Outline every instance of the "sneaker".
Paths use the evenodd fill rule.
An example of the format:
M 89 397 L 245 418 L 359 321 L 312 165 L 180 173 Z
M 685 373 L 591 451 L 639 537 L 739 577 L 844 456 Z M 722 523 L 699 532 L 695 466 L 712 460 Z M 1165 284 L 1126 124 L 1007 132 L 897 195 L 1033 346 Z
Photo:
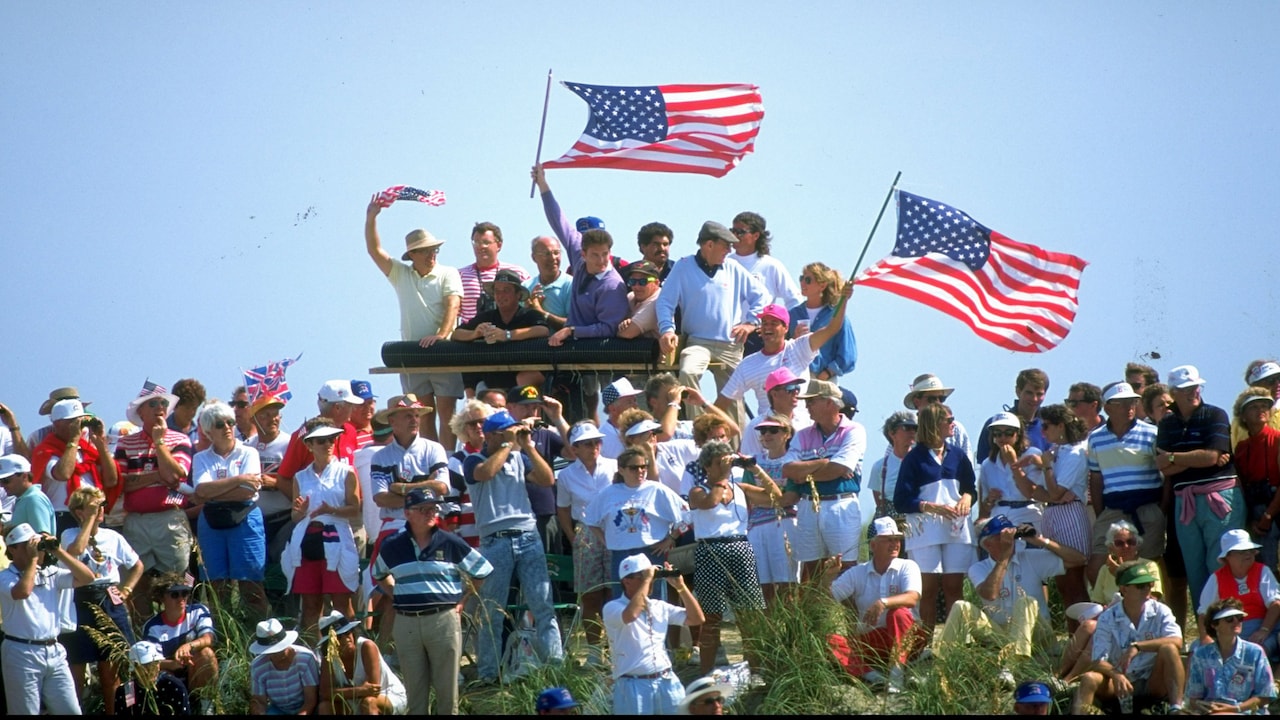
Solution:
M 897 694 L 903 691 L 905 684 L 905 680 L 903 668 L 899 665 L 895 665 L 890 671 L 887 689 L 890 694 Z
M 689 657 L 685 664 L 695 666 L 700 666 L 700 647 L 695 646 L 690 649 Z
M 1016 686 L 1016 682 L 1014 676 L 1007 668 L 1002 668 L 996 677 L 1001 686 L 1008 690 L 1013 690 Z

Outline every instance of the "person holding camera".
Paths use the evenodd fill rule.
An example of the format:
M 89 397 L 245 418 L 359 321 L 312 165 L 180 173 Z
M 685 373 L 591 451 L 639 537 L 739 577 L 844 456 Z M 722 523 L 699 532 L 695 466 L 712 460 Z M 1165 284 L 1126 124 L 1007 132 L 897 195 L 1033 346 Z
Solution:
M 747 537 L 749 513 L 748 498 L 756 505 L 772 505 L 781 495 L 781 490 L 754 458 L 738 456 L 727 442 L 711 439 L 702 446 L 697 464 L 706 472 L 706 481 L 693 486 L 689 495 L 690 514 L 696 539 L 694 584 L 696 596 L 704 611 L 705 621 L 700 636 L 700 674 L 705 675 L 713 670 L 720 643 L 720 621 L 727 608 L 763 610 L 765 605 L 756 570 L 756 558 Z M 730 476 L 734 467 L 742 468 L 753 475 L 757 484 L 734 482 Z
M 100 419 L 90 416 L 79 399 L 57 401 L 51 408 L 52 430 L 34 449 L 32 455 L 33 475 L 52 504 L 55 512 L 57 535 L 80 524 L 68 508 L 68 499 L 81 485 L 103 489 L 116 487 L 118 480 L 117 468 L 108 449 L 104 425 Z M 84 426 L 89 428 L 87 435 L 81 433 Z
M 969 567 L 969 578 L 982 603 L 981 607 L 962 600 L 955 603 L 948 617 L 935 652 L 940 655 L 950 646 L 967 643 L 971 634 L 991 632 L 995 627 L 1007 634 L 1016 655 L 1030 659 L 1035 640 L 1051 640 L 1049 608 L 1044 587 L 1045 582 L 1064 573 L 1067 567 L 1083 566 L 1087 559 L 1082 553 L 1037 533 L 1030 525 L 1015 526 L 1005 515 L 996 515 L 985 522 L 979 532 L 979 542 L 990 556 Z
M 696 597 L 690 591 L 677 571 L 667 564 L 659 571 L 645 553 L 637 553 L 622 560 L 617 567 L 624 595 L 605 604 L 602 615 L 611 650 L 613 666 L 613 715 L 668 715 L 676 713 L 685 695 L 685 688 L 672 668 L 670 658 L 663 645 L 670 625 L 699 626 L 706 619 Z M 651 585 L 656 577 L 663 577 L 684 603 L 684 608 L 650 597 Z
M 58 539 L 47 533 L 37 533 L 29 524 L 21 523 L 10 530 L 5 539 L 10 566 L 0 572 L 0 614 L 4 619 L 4 642 L 0 646 L 1 665 L 9 715 L 35 715 L 40 713 L 42 699 L 50 715 L 80 715 L 81 710 L 64 647 L 57 641 L 60 633 L 75 629 L 75 619 L 60 611 L 72 605 L 71 590 L 94 582 L 94 573 L 59 544 Z M 46 555 L 52 555 L 61 566 L 47 560 Z
M 497 411 L 486 419 L 482 427 L 485 446 L 482 452 L 469 455 L 463 462 L 464 477 L 470 491 L 481 538 L 480 552 L 495 568 L 481 588 L 482 612 L 477 647 L 478 683 L 496 684 L 502 651 L 501 640 L 504 613 L 513 575 L 518 578 L 524 599 L 535 619 L 536 647 L 540 660 L 555 663 L 563 661 L 563 647 L 554 608 L 545 551 L 536 531 L 536 520 L 525 487 L 526 481 L 548 486 L 555 484 L 551 468 L 536 450 L 529 429 L 505 411 Z

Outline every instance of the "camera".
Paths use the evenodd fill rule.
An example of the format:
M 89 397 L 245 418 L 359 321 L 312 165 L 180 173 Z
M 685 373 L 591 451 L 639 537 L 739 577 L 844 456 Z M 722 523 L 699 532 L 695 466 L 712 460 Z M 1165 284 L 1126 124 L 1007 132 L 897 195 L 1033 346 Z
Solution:
M 43 552 L 51 552 L 56 550 L 60 547 L 60 543 L 56 537 L 46 537 L 37 543 L 37 550 Z
M 677 577 L 681 574 L 677 569 L 655 568 L 654 578 L 662 578 Z
M 744 456 L 734 457 L 731 463 L 733 467 L 744 468 L 748 469 L 757 466 L 757 461 L 754 457 Z
M 1036 537 L 1038 533 L 1035 527 L 1028 523 L 1020 523 L 1015 530 L 1015 538 L 1023 538 Z

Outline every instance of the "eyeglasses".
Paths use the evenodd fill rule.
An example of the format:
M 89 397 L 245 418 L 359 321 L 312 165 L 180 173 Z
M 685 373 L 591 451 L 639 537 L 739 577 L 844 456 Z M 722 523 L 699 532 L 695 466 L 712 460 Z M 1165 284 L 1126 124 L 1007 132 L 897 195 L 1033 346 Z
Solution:
M 714 705 L 724 705 L 725 699 L 720 695 L 716 695 L 703 698 L 692 703 L 692 705 L 703 705 L 707 706 Z
M 991 429 L 991 437 L 1012 437 L 1017 435 L 1017 431 L 1012 429 Z M 948 422 L 953 422 L 953 419 L 949 419 Z
M 640 287 L 657 282 L 656 278 L 648 277 L 642 277 L 638 278 L 628 278 L 625 284 L 629 287 Z
M 1233 615 L 1221 619 L 1217 622 L 1223 622 L 1231 624 L 1235 624 L 1242 623 L 1244 618 L 1238 615 Z
M 762 434 L 770 435 L 782 433 L 783 428 L 775 426 L 767 426 L 765 427 L 758 427 L 757 430 Z
M 249 407 L 250 403 L 247 401 L 241 401 L 237 400 L 229 403 L 232 408 L 239 409 L 245 409 Z
M 482 427 L 485 421 L 482 417 L 481 419 L 470 420 L 465 422 L 464 425 L 470 427 Z
M 754 232 L 753 230 L 735 227 L 730 229 L 730 232 L 736 237 L 740 237 L 746 234 Z
M 190 596 L 190 590 L 171 590 L 167 593 L 169 598 L 174 599 L 184 599 Z
M 219 430 L 233 428 L 235 427 L 235 422 L 232 420 L 218 420 L 213 423 L 213 428 Z
M 624 469 L 631 470 L 639 472 L 648 470 L 648 466 L 643 464 L 639 465 L 631 465 L 623 466 Z
M 1084 404 L 1092 402 L 1092 401 L 1080 398 L 1074 399 L 1068 398 L 1063 402 L 1067 405 L 1072 406 L 1076 406 L 1080 404 Z
M 168 408 L 170 404 L 168 400 L 164 399 L 152 399 L 147 402 L 147 407 L 154 409 L 157 408 Z
M 1133 538 L 1123 540 L 1117 539 L 1113 541 L 1113 544 L 1120 547 L 1129 547 L 1137 545 L 1137 540 Z
M 947 424 L 952 424 L 955 422 L 955 418 L 953 416 L 949 416 L 945 418 L 944 418 L 943 422 Z

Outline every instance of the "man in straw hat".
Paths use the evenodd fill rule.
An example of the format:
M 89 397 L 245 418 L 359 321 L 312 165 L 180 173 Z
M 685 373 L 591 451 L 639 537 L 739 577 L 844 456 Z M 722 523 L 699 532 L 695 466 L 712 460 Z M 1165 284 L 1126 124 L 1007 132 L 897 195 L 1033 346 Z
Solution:
M 124 486 L 124 507 L 127 512 L 122 533 L 150 572 L 144 574 L 130 598 L 135 614 L 145 617 L 151 615 L 149 601 L 151 579 L 154 573 L 185 573 L 189 565 L 192 537 L 188 520 L 183 509 L 185 497 L 179 490 L 190 475 L 193 451 L 188 435 L 168 428 L 166 418 L 178 399 L 162 387 L 148 381 L 126 408 L 126 417 L 140 427 L 139 431 L 121 438 L 117 445 L 115 458 L 121 470 L 120 480 Z
M 295 631 L 286 630 L 278 619 L 272 618 L 258 623 L 255 630 L 255 638 L 249 647 L 249 653 L 255 656 L 250 667 L 251 697 L 251 713 L 258 715 L 284 715 L 313 714 L 318 704 L 319 660 L 315 653 L 305 646 L 296 643 L 299 634 Z
M 899 557 L 904 536 L 896 521 L 888 516 L 874 519 L 870 529 L 870 561 L 846 570 L 831 582 L 830 590 L 833 597 L 857 610 L 854 649 L 845 668 L 852 675 L 874 684 L 888 684 L 891 693 L 902 690 L 902 666 L 914 650 L 922 647 L 926 639 L 920 631 L 915 613 L 922 591 L 921 571 L 914 561 Z M 890 669 L 887 679 L 880 669 L 887 665 Z
M 1164 697 L 1172 711 L 1181 708 L 1185 678 L 1185 669 L 1181 658 L 1182 632 L 1168 607 L 1150 596 L 1156 578 L 1141 565 L 1134 563 L 1123 566 L 1117 576 L 1122 602 L 1111 605 L 1098 616 L 1092 653 L 1094 668 L 1080 676 L 1080 684 L 1073 699 L 1072 714 L 1080 714 L 1097 699 L 1119 698 L 1130 706 L 1134 697 Z
M 73 386 L 65 386 L 50 391 L 48 398 L 42 403 L 38 411 L 41 416 L 49 416 L 55 403 L 61 400 L 72 399 L 80 399 L 80 394 L 77 388 Z M 53 431 L 53 424 L 48 424 L 33 431 L 27 439 L 27 448 L 34 448 L 49 434 Z M 86 406 L 90 404 L 86 402 Z
M 462 279 L 457 269 L 437 263 L 439 250 L 445 242 L 423 229 L 416 229 L 405 235 L 406 250 L 397 262 L 382 247 L 377 228 L 377 217 L 382 209 L 375 194 L 367 208 L 365 229 L 366 249 L 371 258 L 391 284 L 396 294 L 400 310 L 401 340 L 417 341 L 421 347 L 428 348 L 440 340 L 449 340 L 457 324 L 463 293 Z M 449 425 L 456 402 L 464 394 L 460 373 L 427 373 L 401 373 L 401 384 L 403 392 L 421 397 L 425 405 L 438 408 L 439 427 L 438 432 L 432 417 L 423 430 L 423 434 L 433 440 L 439 439 L 445 447 L 453 447 L 455 440 Z

